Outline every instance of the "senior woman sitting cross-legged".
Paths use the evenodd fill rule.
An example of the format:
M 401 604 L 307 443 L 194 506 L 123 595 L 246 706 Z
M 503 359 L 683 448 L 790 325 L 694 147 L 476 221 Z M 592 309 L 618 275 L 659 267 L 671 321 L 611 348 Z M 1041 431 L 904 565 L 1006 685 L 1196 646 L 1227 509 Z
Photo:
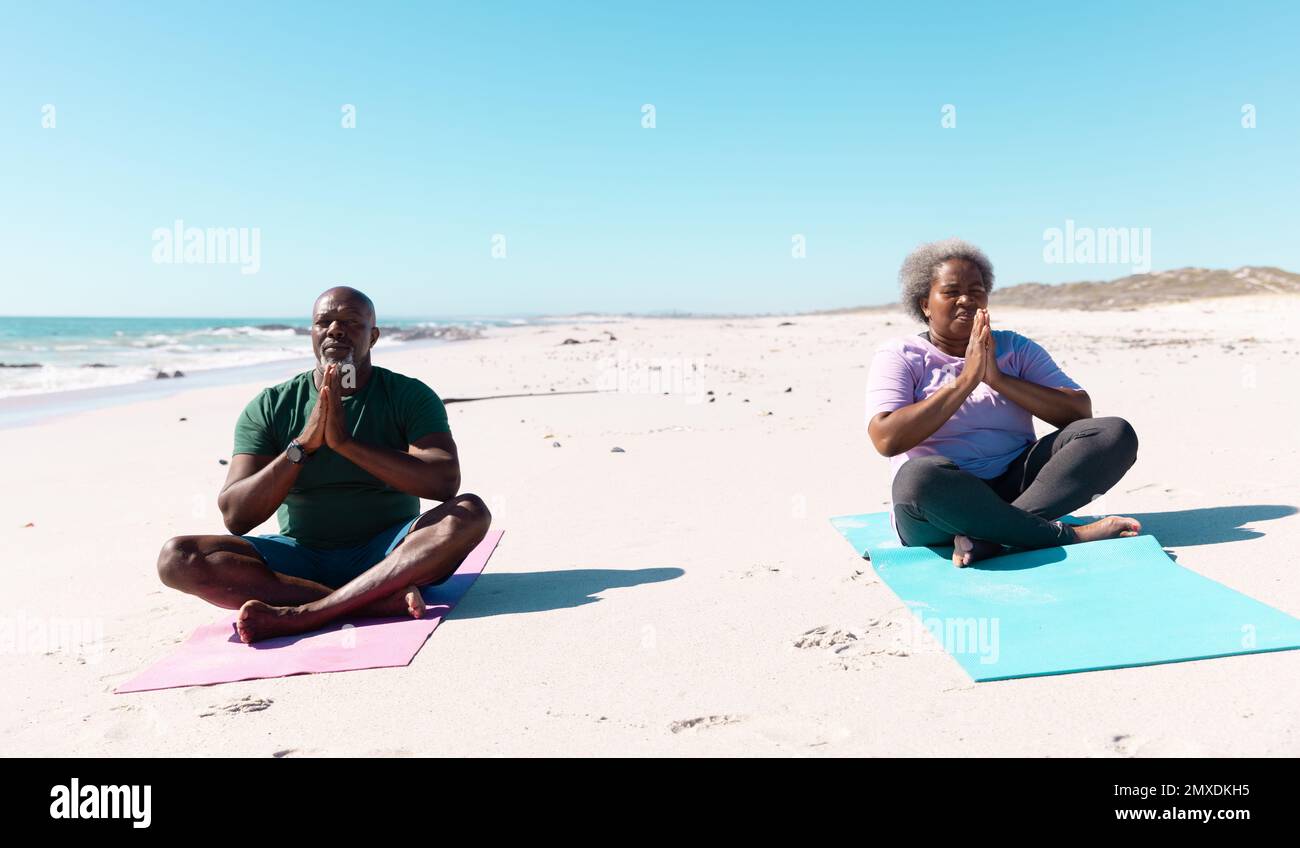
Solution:
M 991 330 L 987 306 L 994 279 L 992 265 L 980 249 L 956 239 L 924 244 L 906 258 L 900 274 L 901 302 L 909 315 L 928 325 L 927 331 L 890 340 L 876 350 L 868 377 L 867 404 L 868 432 L 877 451 L 891 460 L 891 519 L 900 543 L 907 546 L 954 546 L 953 561 L 958 567 L 1005 552 L 1003 548 L 1033 549 L 1137 534 L 1142 527 L 1134 518 L 1114 516 L 1076 527 L 1057 520 L 1110 490 L 1136 461 L 1138 439 L 1132 426 L 1121 417 L 1092 417 L 1091 399 L 1036 342 L 1011 330 Z M 1036 440 L 1032 419 L 1034 415 L 1059 429 Z

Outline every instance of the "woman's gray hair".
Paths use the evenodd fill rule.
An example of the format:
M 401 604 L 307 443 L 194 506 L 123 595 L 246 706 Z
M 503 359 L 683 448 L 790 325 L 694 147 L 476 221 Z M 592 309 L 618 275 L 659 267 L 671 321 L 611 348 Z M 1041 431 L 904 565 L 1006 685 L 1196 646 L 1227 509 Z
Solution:
M 991 293 L 994 285 L 993 265 L 981 249 L 958 238 L 950 238 L 920 245 L 910 253 L 904 261 L 899 274 L 901 292 L 900 301 L 906 313 L 923 323 L 928 323 L 919 301 L 928 299 L 932 284 L 938 268 L 944 261 L 959 259 L 970 261 L 978 267 L 984 280 L 986 293 Z

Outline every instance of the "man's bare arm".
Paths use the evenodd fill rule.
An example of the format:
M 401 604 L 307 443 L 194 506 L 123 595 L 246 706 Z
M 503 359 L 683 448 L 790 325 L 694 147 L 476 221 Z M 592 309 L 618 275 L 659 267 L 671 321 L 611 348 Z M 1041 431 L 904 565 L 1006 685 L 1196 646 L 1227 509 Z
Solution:
M 336 452 L 397 490 L 429 500 L 447 501 L 459 494 L 460 472 L 456 445 L 450 433 L 433 433 L 411 442 L 406 452 L 368 444 L 350 438 L 333 447 Z
M 296 481 L 303 466 L 290 461 L 285 454 L 274 456 L 235 454 L 232 458 L 227 480 L 218 497 L 218 504 L 226 528 L 234 535 L 245 535 L 274 514 Z

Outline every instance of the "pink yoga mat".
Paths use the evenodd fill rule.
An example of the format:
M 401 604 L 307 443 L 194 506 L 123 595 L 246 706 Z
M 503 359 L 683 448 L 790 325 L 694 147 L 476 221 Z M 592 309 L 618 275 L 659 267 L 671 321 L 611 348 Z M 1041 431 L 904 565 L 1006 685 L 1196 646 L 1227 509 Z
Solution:
M 389 619 L 359 618 L 338 622 L 327 629 L 246 644 L 240 641 L 233 627 L 234 613 L 218 622 L 198 628 L 176 652 L 113 690 L 122 693 L 315 673 L 408 665 L 423 644 L 483 571 L 504 531 L 490 531 L 481 543 L 469 553 L 455 573 L 442 584 L 421 590 L 428 608 L 421 619 Z

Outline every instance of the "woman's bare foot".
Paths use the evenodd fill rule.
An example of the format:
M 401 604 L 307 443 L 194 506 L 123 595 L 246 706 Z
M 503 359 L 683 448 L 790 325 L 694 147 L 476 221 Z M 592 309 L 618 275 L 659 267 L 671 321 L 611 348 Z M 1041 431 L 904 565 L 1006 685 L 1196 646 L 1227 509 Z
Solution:
M 954 539 L 953 563 L 956 567 L 965 567 L 974 562 L 996 556 L 1003 552 L 1003 545 L 983 539 L 976 539 L 963 535 L 956 535 Z
M 320 627 L 319 616 L 309 614 L 301 607 L 277 607 L 255 600 L 250 600 L 240 608 L 235 624 L 236 630 L 242 641 L 248 643 L 274 637 L 307 631 Z M 409 617 L 417 619 L 423 617 L 426 607 L 418 587 L 412 585 L 405 588 L 389 598 L 372 604 L 359 611 L 357 615 L 376 617 Z
M 1140 522 L 1133 518 L 1120 516 L 1108 516 L 1097 521 L 1083 525 L 1077 525 L 1073 527 L 1078 542 L 1084 542 L 1123 537 L 1130 537 L 1138 535 L 1141 530 Z

